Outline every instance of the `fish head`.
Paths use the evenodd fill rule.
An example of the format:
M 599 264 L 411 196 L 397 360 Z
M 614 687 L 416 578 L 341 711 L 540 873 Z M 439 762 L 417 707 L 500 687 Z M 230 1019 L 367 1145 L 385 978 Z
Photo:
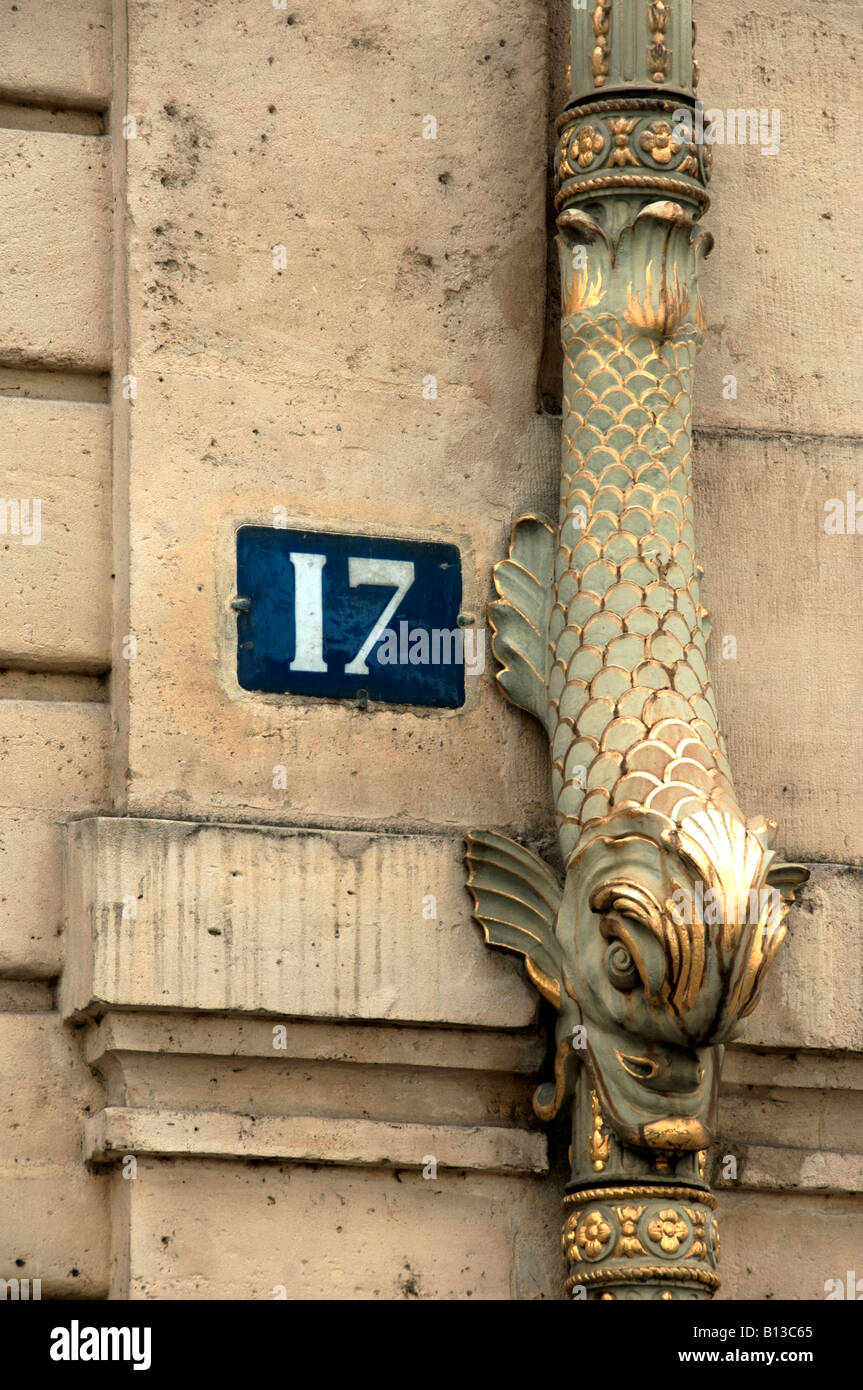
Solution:
M 738 1035 L 756 1002 L 766 971 L 785 934 L 785 919 L 795 888 L 808 874 L 797 865 L 776 864 L 767 823 L 748 825 L 731 810 L 693 801 L 676 821 L 636 806 L 614 811 L 591 833 L 589 826 L 570 860 L 556 928 L 567 991 L 577 1002 L 583 1018 L 588 1065 L 607 1120 L 624 1143 L 667 1150 L 703 1149 L 710 1141 L 722 1045 Z

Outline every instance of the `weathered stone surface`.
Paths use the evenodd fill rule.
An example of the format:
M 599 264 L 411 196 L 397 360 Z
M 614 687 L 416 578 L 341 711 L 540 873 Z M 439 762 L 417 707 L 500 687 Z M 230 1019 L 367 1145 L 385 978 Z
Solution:
M 137 1299 L 558 1299 L 562 1297 L 559 1252 L 560 1196 L 555 1177 L 541 1179 L 441 1172 L 434 1182 L 406 1169 L 394 1174 L 368 1169 L 195 1160 L 160 1163 L 140 1158 L 135 1183 L 113 1178 L 126 1249 L 117 1253 L 113 1296 Z M 719 1212 L 723 1245 L 721 1300 L 816 1300 L 825 1298 L 825 1281 L 859 1267 L 857 1232 L 863 1198 L 722 1191 Z
M 0 331 L 0 356 L 5 364 L 30 362 L 93 371 L 104 370 L 110 363 L 110 262 L 111 246 L 109 145 L 104 138 L 0 129 L 0 251 L 4 266 L 2 327 Z
M 111 90 L 111 0 L 81 0 L 58 4 L 53 0 L 20 0 L 4 9 L 2 44 L 0 48 L 0 90 L 26 100 L 92 107 L 107 106 Z
M 127 142 L 130 286 L 129 363 L 139 394 L 128 410 L 131 525 L 130 627 L 140 643 L 130 676 L 128 808 L 134 813 L 426 829 L 481 816 L 485 822 L 533 824 L 545 816 L 547 792 L 539 739 L 494 695 L 490 673 L 472 682 L 463 712 L 357 711 L 345 702 L 256 699 L 229 686 L 236 637 L 228 605 L 235 574 L 233 528 L 244 520 L 272 523 L 274 505 L 309 527 L 453 540 L 464 548 L 465 608 L 481 614 L 525 476 L 538 473 L 532 429 L 534 381 L 541 336 L 544 256 L 544 12 L 507 0 L 466 17 L 452 0 L 424 15 L 421 43 L 408 11 L 374 3 L 352 21 L 322 6 L 286 14 L 230 0 L 217 6 L 132 6 L 128 108 L 138 113 L 141 138 Z M 313 150 L 334 152 L 332 173 L 323 178 Z M 287 767 L 287 793 L 272 790 L 275 764 Z M 432 377 L 438 394 L 424 399 L 424 379 Z M 476 160 L 480 147 L 502 153 Z M 183 55 L 194 46 L 194 71 Z
M 843 1194 L 863 1192 L 863 1060 L 858 1053 L 832 1054 L 799 1048 L 790 1052 L 760 1051 L 738 1044 L 726 1053 L 715 1140 L 710 1152 L 709 1174 L 712 1185 L 725 1191 L 817 1192 Z
M 464 1070 L 525 1075 L 536 1075 L 544 1060 L 547 1045 L 540 1029 L 526 1033 L 468 1029 L 352 1024 L 295 1020 L 278 1026 L 284 1031 L 284 1048 L 274 1049 L 274 1021 L 266 1018 L 172 1013 L 168 1019 L 160 1014 L 119 1011 L 106 1014 L 87 1030 L 86 1056 L 95 1065 L 109 1053 L 148 1054 L 181 1058 L 209 1056 L 222 1058 L 314 1060 L 398 1068 Z
M 85 1156 L 98 1161 L 122 1158 L 125 1154 L 291 1160 L 302 1163 L 422 1169 L 432 1157 L 441 1168 L 498 1172 L 538 1173 L 547 1171 L 545 1135 L 501 1126 L 436 1126 L 323 1116 L 254 1116 L 202 1111 L 184 1112 L 138 1108 L 108 1107 L 86 1123 Z
M 9 1013 L 47 1012 L 53 1009 L 53 989 L 49 983 L 42 981 L 14 980 L 0 980 L 0 1012 Z
M 82 1163 L 82 1136 L 86 1111 L 97 1108 L 100 1088 L 81 1056 L 77 1043 L 56 1013 L 0 1013 L 0 1068 L 5 1079 L 0 1119 L 0 1278 L 41 1278 L 43 1298 L 101 1297 L 108 1280 L 108 1213 L 106 1180 L 89 1174 Z
M 0 545 L 3 549 L 5 609 L 0 645 L 0 663 L 67 671 L 104 671 L 110 663 L 111 577 L 111 488 L 110 413 L 106 407 L 94 404 L 0 399 L 0 453 L 3 491 L 0 500 Z M 31 535 L 21 534 L 25 520 Z
M 863 699 L 863 631 L 851 618 L 863 548 L 863 535 L 829 534 L 824 527 L 833 510 L 825 505 L 856 490 L 863 500 L 863 452 L 857 444 L 816 443 L 764 436 L 698 437 L 695 461 L 696 533 L 714 631 L 707 651 L 737 790 L 746 813 L 766 813 L 779 823 L 778 844 L 791 856 L 859 863 L 863 857 L 863 825 L 859 811 L 863 734 L 858 713 Z
M 73 818 L 90 813 L 103 802 L 105 778 L 105 747 L 107 740 L 109 716 L 105 706 L 95 703 L 69 703 L 26 700 L 0 701 L 0 752 L 3 762 L 3 781 L 0 793 L 0 810 L 5 816 L 28 812 L 39 818 L 48 814 Z
M 816 1192 L 844 1194 L 863 1193 L 863 1154 L 794 1146 L 786 1147 L 771 1145 L 747 1145 L 741 1155 L 735 1184 L 748 1191 L 798 1192 Z M 720 1176 L 716 1181 L 717 1186 L 726 1187 Z
M 137 1299 L 472 1299 L 538 1299 L 559 1297 L 559 1197 L 550 1180 L 445 1172 L 432 1182 L 418 1172 L 232 1163 L 205 1160 L 157 1164 L 142 1158 L 135 1183 L 114 1179 L 127 1218 L 124 1229 L 132 1280 L 126 1286 L 122 1259 L 118 1258 L 116 1296 Z
M 63 887 L 62 880 L 63 844 L 61 826 L 70 816 L 92 814 L 104 808 L 107 791 L 107 756 L 110 732 L 110 712 L 104 704 L 47 702 L 32 700 L 0 700 L 0 755 L 4 771 L 0 799 L 0 974 L 31 978 L 57 976 L 62 958 Z
M 812 865 L 812 878 L 788 918 L 788 934 L 765 985 L 762 1001 L 748 1024 L 746 1039 L 752 1045 L 830 1049 L 852 1052 L 863 1051 L 863 960 L 860 949 L 860 923 L 863 918 L 863 872 L 846 866 Z
M 717 1298 L 724 1300 L 752 1300 L 771 1303 L 824 1300 L 828 1279 L 846 1280 L 847 1270 L 860 1270 L 860 1229 L 863 1218 L 863 1196 L 819 1196 L 794 1192 L 753 1194 L 723 1191 L 720 1195 L 719 1215 L 722 1243 L 722 1285 Z
M 441 1022 L 493 1028 L 526 1026 L 535 1019 L 536 1004 L 516 962 L 487 954 L 479 930 L 471 924 L 457 842 L 439 837 L 363 835 L 141 820 L 104 819 L 78 822 L 69 827 L 69 956 L 61 987 L 64 1013 L 71 1014 L 97 1001 L 131 1007 L 258 1012 L 299 1017 Z
M 856 357 L 837 348 L 836 325 L 863 317 L 863 290 L 846 251 L 857 239 L 858 204 L 829 154 L 850 138 L 849 97 L 857 85 L 860 54 L 859 10 L 855 0 L 833 0 L 828 16 L 816 7 L 790 6 L 783 0 L 762 0 L 734 8 L 702 3 L 698 7 L 698 54 L 702 75 L 698 93 L 707 108 L 758 110 L 779 115 L 779 153 L 765 156 L 757 144 L 715 145 L 709 226 L 717 241 L 703 275 L 708 335 L 696 379 L 696 422 L 857 435 L 863 426 L 863 395 Z M 737 400 L 723 398 L 723 382 L 730 373 L 737 377 Z
M 85 1054 L 105 1083 L 105 1113 L 91 1119 L 87 1152 L 104 1162 L 124 1153 L 278 1159 L 306 1162 L 423 1166 L 431 1155 L 442 1167 L 531 1172 L 546 1169 L 546 1139 L 531 1110 L 531 1097 L 543 1057 L 542 1037 L 449 1029 L 293 1022 L 284 1025 L 265 1019 L 124 1012 L 109 1013 L 87 1028 Z

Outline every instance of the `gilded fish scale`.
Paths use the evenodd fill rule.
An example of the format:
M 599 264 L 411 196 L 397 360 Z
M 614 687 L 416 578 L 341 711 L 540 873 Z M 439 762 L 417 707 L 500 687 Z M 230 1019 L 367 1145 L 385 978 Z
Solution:
M 670 813 L 684 795 L 723 799 L 739 815 L 707 670 L 706 623 L 696 566 L 691 487 L 691 388 L 699 331 L 694 323 L 682 325 L 673 339 L 658 340 L 609 314 L 593 319 L 568 315 L 562 325 L 565 388 L 560 510 L 549 637 L 548 729 L 553 751 L 552 776 L 561 846 L 566 860 L 577 848 L 582 829 L 626 802 Z
M 536 856 L 493 833 L 470 836 L 468 858 L 477 916 L 490 942 L 524 953 L 532 980 L 561 1011 L 561 1029 L 578 1017 L 590 1022 L 592 1081 L 617 1135 L 628 1144 L 655 1144 L 661 1132 L 671 1149 L 690 1150 L 705 1144 L 717 1061 L 711 1046 L 736 1036 L 757 1000 L 768 967 L 784 936 L 784 917 L 806 870 L 776 861 L 772 822 L 744 819 L 736 799 L 707 669 L 709 622 L 701 601 L 691 490 L 691 397 L 695 357 L 704 329 L 697 284 L 698 259 L 711 242 L 681 203 L 640 198 L 617 204 L 607 225 L 576 207 L 559 215 L 564 347 L 560 506 L 557 524 L 529 515 L 514 524 L 508 558 L 494 568 L 498 598 L 489 609 L 500 686 L 509 699 L 542 721 L 549 736 L 558 833 L 566 875 L 563 888 Z M 659 1116 L 668 1096 L 647 1083 L 670 1068 L 690 1098 L 676 1113 Z M 565 1066 L 554 1094 L 537 1103 L 545 1118 L 563 1102 Z

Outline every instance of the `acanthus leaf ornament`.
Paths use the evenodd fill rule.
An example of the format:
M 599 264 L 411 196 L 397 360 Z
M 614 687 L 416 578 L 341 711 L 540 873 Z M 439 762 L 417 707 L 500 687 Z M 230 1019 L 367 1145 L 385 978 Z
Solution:
M 717 1286 L 718 1235 L 704 1169 L 724 1044 L 739 1035 L 785 933 L 785 915 L 808 871 L 777 859 L 772 822 L 744 818 L 736 797 L 706 660 L 709 630 L 695 548 L 691 467 L 691 397 L 695 357 L 704 332 L 697 268 L 712 242 L 698 222 L 707 204 L 705 163 L 673 132 L 674 109 L 694 105 L 694 92 L 644 97 L 623 86 L 575 96 L 560 121 L 556 203 L 562 288 L 563 404 L 560 510 L 556 524 L 532 515 L 515 521 L 508 556 L 495 567 L 496 600 L 488 608 L 501 692 L 543 724 L 549 737 L 557 828 L 565 875 L 563 884 L 536 854 L 495 832 L 472 832 L 468 839 L 469 889 L 488 943 L 521 953 L 532 981 L 557 1012 L 555 1079 L 539 1088 L 533 1106 L 542 1120 L 570 1111 L 572 1166 L 563 1243 L 570 1292 L 580 1285 L 588 1298 L 703 1298 Z M 650 89 L 671 23 L 679 41 L 691 32 L 691 0 L 614 0 L 614 23 L 640 18 L 649 28 L 639 91 Z M 594 33 L 609 56 L 609 4 L 594 11 Z

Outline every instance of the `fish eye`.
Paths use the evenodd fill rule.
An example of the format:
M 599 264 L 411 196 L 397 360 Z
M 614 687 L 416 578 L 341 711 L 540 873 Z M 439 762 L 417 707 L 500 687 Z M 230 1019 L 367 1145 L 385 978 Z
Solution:
M 621 940 L 614 940 L 609 944 L 605 957 L 605 965 L 607 974 L 614 987 L 622 991 L 632 990 L 638 982 L 640 977 L 631 953 Z

